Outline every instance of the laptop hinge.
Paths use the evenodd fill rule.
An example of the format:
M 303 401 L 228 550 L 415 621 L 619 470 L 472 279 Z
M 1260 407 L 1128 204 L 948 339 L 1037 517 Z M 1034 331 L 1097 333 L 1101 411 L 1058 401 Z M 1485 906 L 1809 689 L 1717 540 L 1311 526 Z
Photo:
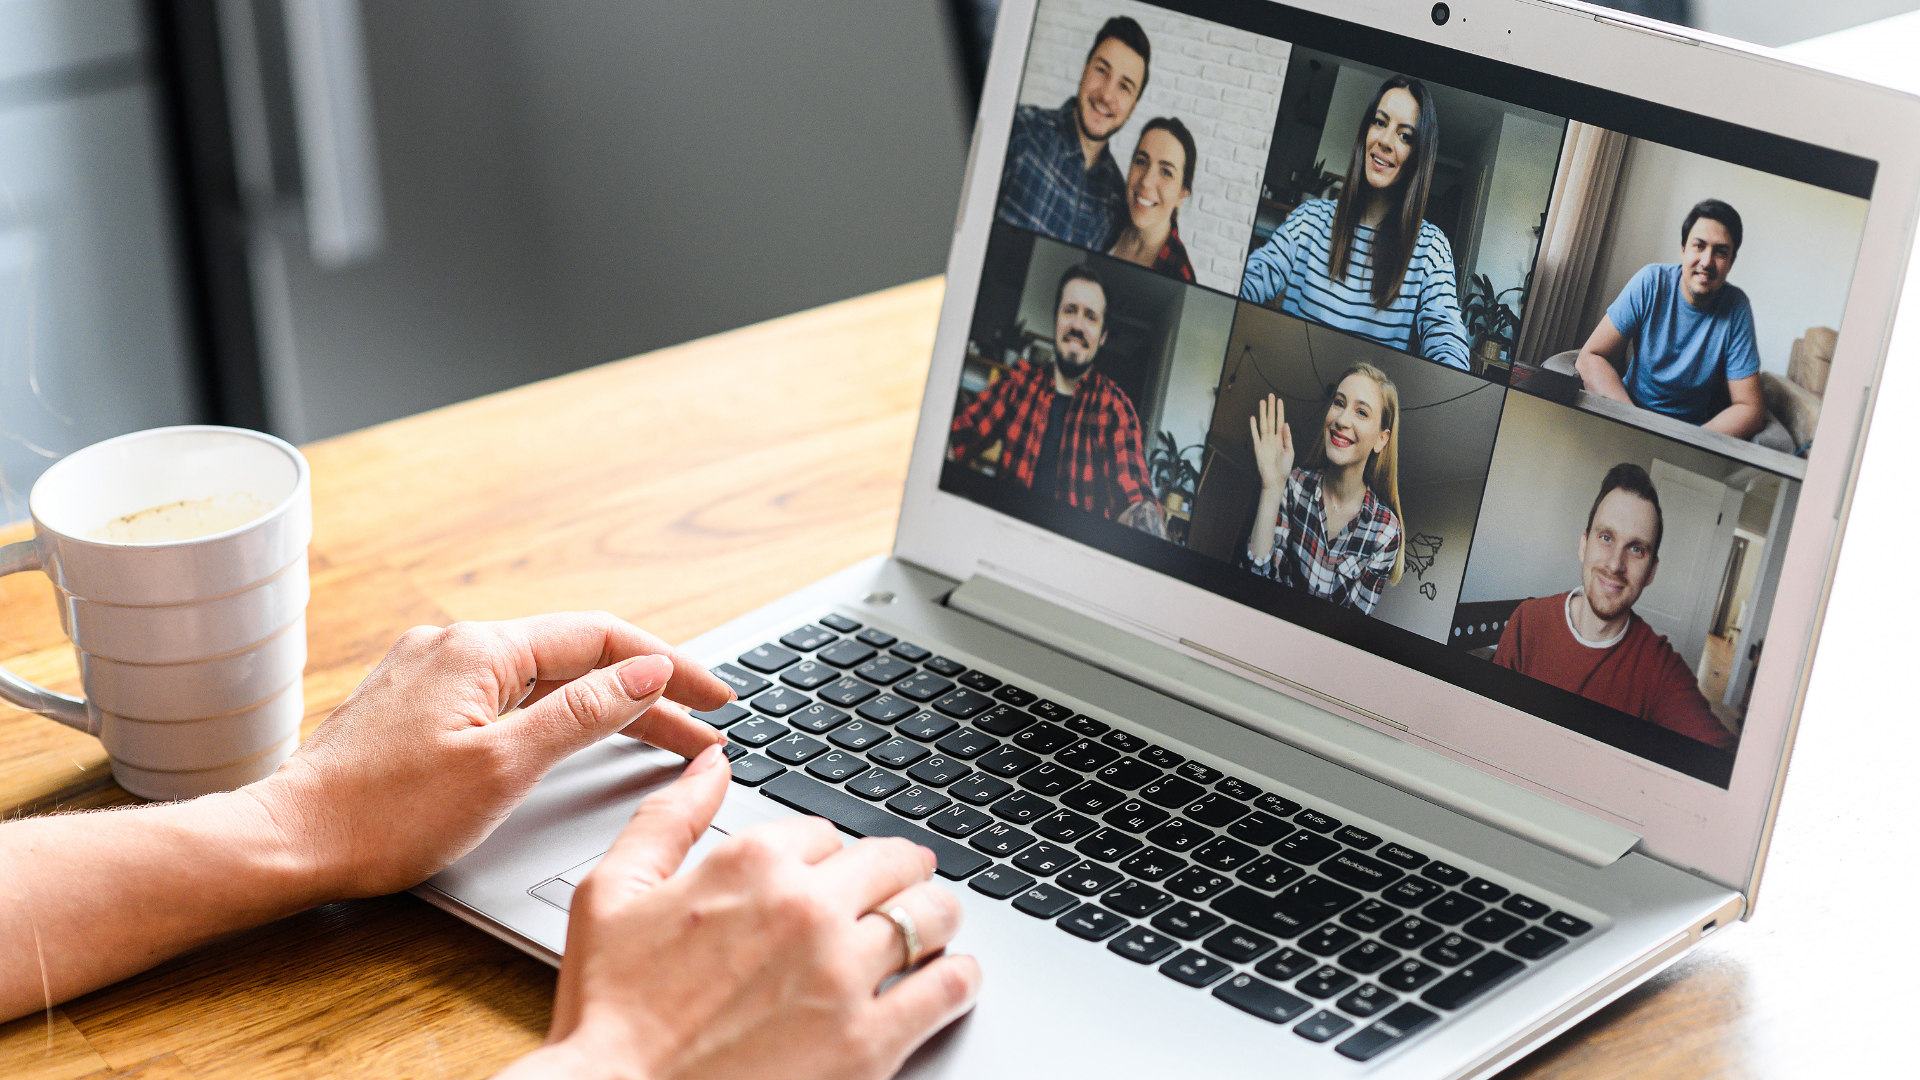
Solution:
M 1300 699 L 1307 695 L 1331 708 L 1354 712 L 1397 729 L 1402 726 L 1328 695 L 1202 647 L 1170 640 L 1164 645 L 1101 618 L 1037 597 L 1033 591 L 977 574 L 952 591 L 949 606 L 1153 690 L 1590 865 L 1607 866 L 1634 847 L 1641 837 L 1625 828 L 1428 749 L 1404 741 Z

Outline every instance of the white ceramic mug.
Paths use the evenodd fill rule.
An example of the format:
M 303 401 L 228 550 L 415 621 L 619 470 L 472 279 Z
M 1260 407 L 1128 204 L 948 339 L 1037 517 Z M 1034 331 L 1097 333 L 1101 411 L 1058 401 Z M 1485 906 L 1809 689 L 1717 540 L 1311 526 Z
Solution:
M 108 752 L 114 777 L 124 789 L 148 799 L 178 799 L 233 788 L 270 774 L 297 747 L 304 704 L 301 679 L 306 659 L 304 616 L 309 594 L 306 551 L 312 528 L 308 464 L 296 448 L 270 435 L 224 427 L 182 426 L 131 433 L 82 449 L 53 464 L 34 484 L 28 504 L 37 531 L 34 538 L 0 548 L 0 574 L 40 569 L 54 582 L 61 624 L 76 649 L 85 699 L 75 698 L 34 685 L 0 668 L 0 699 L 98 736 Z M 272 508 L 226 530 L 182 540 L 119 542 L 91 537 L 110 522 L 160 506 L 247 495 Z

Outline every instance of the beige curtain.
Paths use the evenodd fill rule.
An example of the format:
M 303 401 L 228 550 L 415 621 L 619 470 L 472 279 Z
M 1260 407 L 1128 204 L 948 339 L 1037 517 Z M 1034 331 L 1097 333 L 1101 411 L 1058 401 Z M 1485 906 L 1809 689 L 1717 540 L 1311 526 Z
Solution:
M 1536 262 L 1533 283 L 1519 333 L 1517 355 L 1522 362 L 1536 365 L 1558 352 L 1579 347 L 1592 329 L 1581 324 L 1630 139 L 1625 135 L 1592 125 L 1569 122 Z

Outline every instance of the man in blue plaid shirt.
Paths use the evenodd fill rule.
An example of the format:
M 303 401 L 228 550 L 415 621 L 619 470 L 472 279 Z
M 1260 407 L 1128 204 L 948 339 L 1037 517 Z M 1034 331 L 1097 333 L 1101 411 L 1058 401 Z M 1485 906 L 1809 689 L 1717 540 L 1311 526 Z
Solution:
M 1126 219 L 1126 181 L 1109 149 L 1107 140 L 1126 123 L 1147 83 L 1151 47 L 1143 28 L 1130 17 L 1111 17 L 1099 31 L 1085 63 L 1077 95 L 1056 110 L 1029 105 L 1018 108 L 1009 145 L 997 213 L 999 220 L 1072 244 L 1102 252 L 1109 251 Z

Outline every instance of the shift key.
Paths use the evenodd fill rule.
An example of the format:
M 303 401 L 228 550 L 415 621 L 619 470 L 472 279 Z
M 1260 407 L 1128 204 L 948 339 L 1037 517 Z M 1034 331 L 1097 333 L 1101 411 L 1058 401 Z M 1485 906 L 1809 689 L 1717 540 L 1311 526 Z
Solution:
M 798 773 L 788 773 L 763 785 L 760 790 L 775 801 L 797 810 L 822 817 L 857 837 L 902 837 L 933 851 L 937 859 L 937 873 L 954 881 L 965 879 L 991 863 L 991 859 L 921 827 L 903 820 L 872 804 Z

